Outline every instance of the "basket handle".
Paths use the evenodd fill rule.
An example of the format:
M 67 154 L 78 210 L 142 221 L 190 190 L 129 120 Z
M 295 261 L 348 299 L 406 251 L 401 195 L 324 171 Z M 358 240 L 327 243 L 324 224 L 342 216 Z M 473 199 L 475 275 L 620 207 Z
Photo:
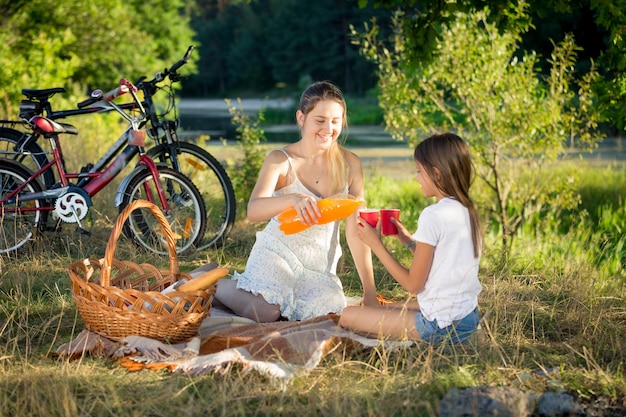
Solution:
M 179 273 L 179 267 L 176 250 L 175 241 L 170 225 L 162 212 L 157 206 L 150 202 L 145 200 L 133 200 L 120 214 L 117 219 L 108 241 L 105 251 L 100 280 L 100 285 L 104 287 L 110 286 L 110 281 L 111 269 L 113 262 L 113 257 L 117 243 L 123 229 L 124 224 L 133 210 L 141 208 L 147 208 L 156 218 L 159 221 L 167 242 L 170 265 L 170 273 L 172 277 L 176 277 Z

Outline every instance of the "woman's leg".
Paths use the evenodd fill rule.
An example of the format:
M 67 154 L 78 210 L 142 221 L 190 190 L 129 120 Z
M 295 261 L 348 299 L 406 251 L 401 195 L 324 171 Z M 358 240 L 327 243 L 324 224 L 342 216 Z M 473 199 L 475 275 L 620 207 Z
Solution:
M 415 325 L 415 318 L 416 310 L 394 306 L 387 308 L 387 306 L 374 307 L 360 306 L 348 306 L 342 312 L 339 324 L 345 328 L 367 336 L 372 336 L 402 340 L 408 339 L 417 341 L 421 339 Z
M 280 317 L 280 306 L 275 304 L 269 304 L 260 294 L 256 295 L 244 290 L 236 288 L 237 281 L 225 278 L 218 281 L 217 288 L 215 296 L 216 300 L 232 310 L 236 314 L 243 317 L 249 318 L 258 322 L 272 322 L 277 321 Z

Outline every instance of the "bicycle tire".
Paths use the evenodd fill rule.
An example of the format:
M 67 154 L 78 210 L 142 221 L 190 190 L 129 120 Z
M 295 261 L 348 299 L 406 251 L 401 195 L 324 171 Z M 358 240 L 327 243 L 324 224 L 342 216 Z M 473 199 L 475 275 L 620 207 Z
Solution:
M 235 220 L 236 212 L 236 202 L 234 190 L 230 179 L 221 164 L 209 152 L 194 144 L 187 142 L 180 142 L 173 145 L 161 144 L 148 150 L 148 155 L 157 162 L 167 163 L 169 167 L 174 168 L 170 152 L 171 147 L 178 148 L 178 171 L 190 179 L 199 190 L 205 204 L 207 217 L 205 234 L 197 247 L 199 251 L 210 247 L 217 248 L 221 247 L 231 231 Z
M 200 193 L 192 182 L 180 173 L 165 167 L 158 167 L 160 182 L 166 195 L 170 208 L 170 213 L 163 211 L 174 234 L 181 237 L 176 241 L 176 252 L 182 254 L 195 248 L 202 238 L 206 224 L 206 213 Z M 138 246 L 161 255 L 168 255 L 167 243 L 161 231 L 161 227 L 157 219 L 145 208 L 133 211 L 124 225 L 123 230 L 124 234 Z M 120 207 L 120 212 L 132 201 L 138 199 L 152 201 L 162 210 L 151 171 L 144 169 L 134 175 L 123 192 L 123 198 Z
M 15 151 L 15 147 L 29 135 L 25 133 L 11 128 L 0 128 L 0 157 L 19 162 L 33 172 L 35 172 L 49 162 L 46 152 L 42 149 L 40 145 L 35 142 L 30 143 L 24 153 L 19 153 Z M 46 188 L 50 188 L 54 185 L 55 181 L 54 173 L 52 169 L 48 169 L 41 174 Z
M 45 205 L 45 200 L 34 200 L 22 202 L 18 198 L 14 203 L 8 204 L 0 203 L 0 222 L 2 226 L 0 230 L 0 253 L 9 253 L 16 252 L 35 236 L 42 228 L 45 223 L 46 213 L 42 211 L 30 211 L 23 213 L 10 213 L 6 211 L 21 207 L 39 208 Z M 16 162 L 10 160 L 0 161 L 0 201 L 9 193 L 17 187 L 25 183 L 32 174 L 26 167 Z M 21 193 L 41 192 L 42 188 L 36 180 L 32 180 Z

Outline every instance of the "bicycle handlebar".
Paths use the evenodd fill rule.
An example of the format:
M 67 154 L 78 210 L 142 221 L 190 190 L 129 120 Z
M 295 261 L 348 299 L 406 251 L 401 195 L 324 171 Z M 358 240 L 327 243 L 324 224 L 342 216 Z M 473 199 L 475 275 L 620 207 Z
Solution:
M 117 87 L 105 93 L 104 93 L 99 89 L 93 90 L 89 98 L 77 104 L 78 108 L 83 108 L 102 100 L 109 102 L 113 101 L 118 97 L 127 93 L 131 91 L 136 92 L 138 89 L 133 83 L 123 77 L 120 81 L 120 86 Z
M 77 104 L 77 108 L 81 109 L 95 103 L 103 98 L 103 94 L 102 90 L 98 89 L 92 91 L 89 98 L 82 101 Z
M 101 100 L 110 102 L 122 95 L 127 93 L 131 90 L 135 92 L 139 90 L 133 83 L 123 77 L 120 81 L 120 86 L 114 89 L 104 93 L 99 88 L 91 92 L 90 97 L 78 103 L 77 106 L 80 109 L 87 107 Z M 191 44 L 188 48 L 185 54 L 182 58 L 169 68 L 164 69 L 164 71 L 155 73 L 155 78 L 149 81 L 144 81 L 145 77 L 140 78 L 137 82 L 145 92 L 153 95 L 157 89 L 146 90 L 145 85 L 152 87 L 164 80 L 167 76 L 173 81 L 179 81 L 178 75 L 176 71 L 181 67 L 187 63 L 195 46 Z
M 138 83 L 139 84 L 146 85 L 150 87 L 156 87 L 156 83 L 157 84 L 162 81 L 168 76 L 172 81 L 178 81 L 180 80 L 177 73 L 177 70 L 188 62 L 192 52 L 195 48 L 195 45 L 190 45 L 187 50 L 184 56 L 178 61 L 168 69 L 168 67 L 161 72 L 156 72 L 154 79 L 147 81 L 143 81 L 146 77 L 142 77 Z
M 174 73 L 181 67 L 187 63 L 193 50 L 195 49 L 195 45 L 190 45 L 183 58 L 173 65 L 170 69 L 165 71 L 167 76 L 168 75 Z
M 132 91 L 137 93 L 138 89 L 132 82 L 125 78 L 122 78 L 120 81 L 120 87 L 123 86 L 127 87 L 128 90 L 126 92 Z

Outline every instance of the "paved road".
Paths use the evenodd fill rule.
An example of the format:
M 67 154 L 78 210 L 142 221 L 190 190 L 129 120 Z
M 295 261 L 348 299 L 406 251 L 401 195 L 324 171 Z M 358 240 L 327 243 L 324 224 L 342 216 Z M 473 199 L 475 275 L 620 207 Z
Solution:
M 360 143 L 373 142 L 376 146 L 355 146 L 350 149 L 363 158 L 366 169 L 376 169 L 393 172 L 395 177 L 407 169 L 413 176 L 413 169 L 411 157 L 412 151 L 406 144 L 395 142 L 384 130 L 383 126 L 349 126 L 349 136 Z M 626 144 L 623 137 L 613 137 L 604 139 L 596 151 L 582 154 L 583 158 L 590 163 L 595 165 L 626 164 Z M 180 115 L 204 118 L 229 118 L 228 106 L 223 99 L 182 99 L 179 105 Z M 291 98 L 270 99 L 244 98 L 241 102 L 241 107 L 246 113 L 255 114 L 262 108 L 280 108 L 285 109 L 294 108 L 295 104 Z M 290 134 L 297 138 L 297 128 L 293 125 L 270 126 L 263 129 L 269 134 L 280 134 L 285 136 L 285 140 L 289 140 Z M 197 137 L 200 132 L 188 130 L 181 136 Z M 219 131 L 208 132 L 214 138 L 219 138 L 223 133 Z M 571 158 L 578 158 L 579 154 L 573 154 Z M 276 142 L 271 146 L 280 146 Z M 235 97 L 232 104 L 237 103 Z M 380 146 L 381 142 L 388 145 Z
M 192 115 L 203 115 L 210 117 L 224 115 L 228 116 L 228 106 L 224 99 L 193 99 L 185 98 L 180 101 L 178 108 L 181 113 Z M 295 108 L 295 104 L 292 98 L 265 99 L 255 98 L 241 98 L 241 108 L 247 113 L 256 113 L 263 108 L 273 108 L 284 109 Z M 237 106 L 238 97 L 230 98 L 231 104 Z

